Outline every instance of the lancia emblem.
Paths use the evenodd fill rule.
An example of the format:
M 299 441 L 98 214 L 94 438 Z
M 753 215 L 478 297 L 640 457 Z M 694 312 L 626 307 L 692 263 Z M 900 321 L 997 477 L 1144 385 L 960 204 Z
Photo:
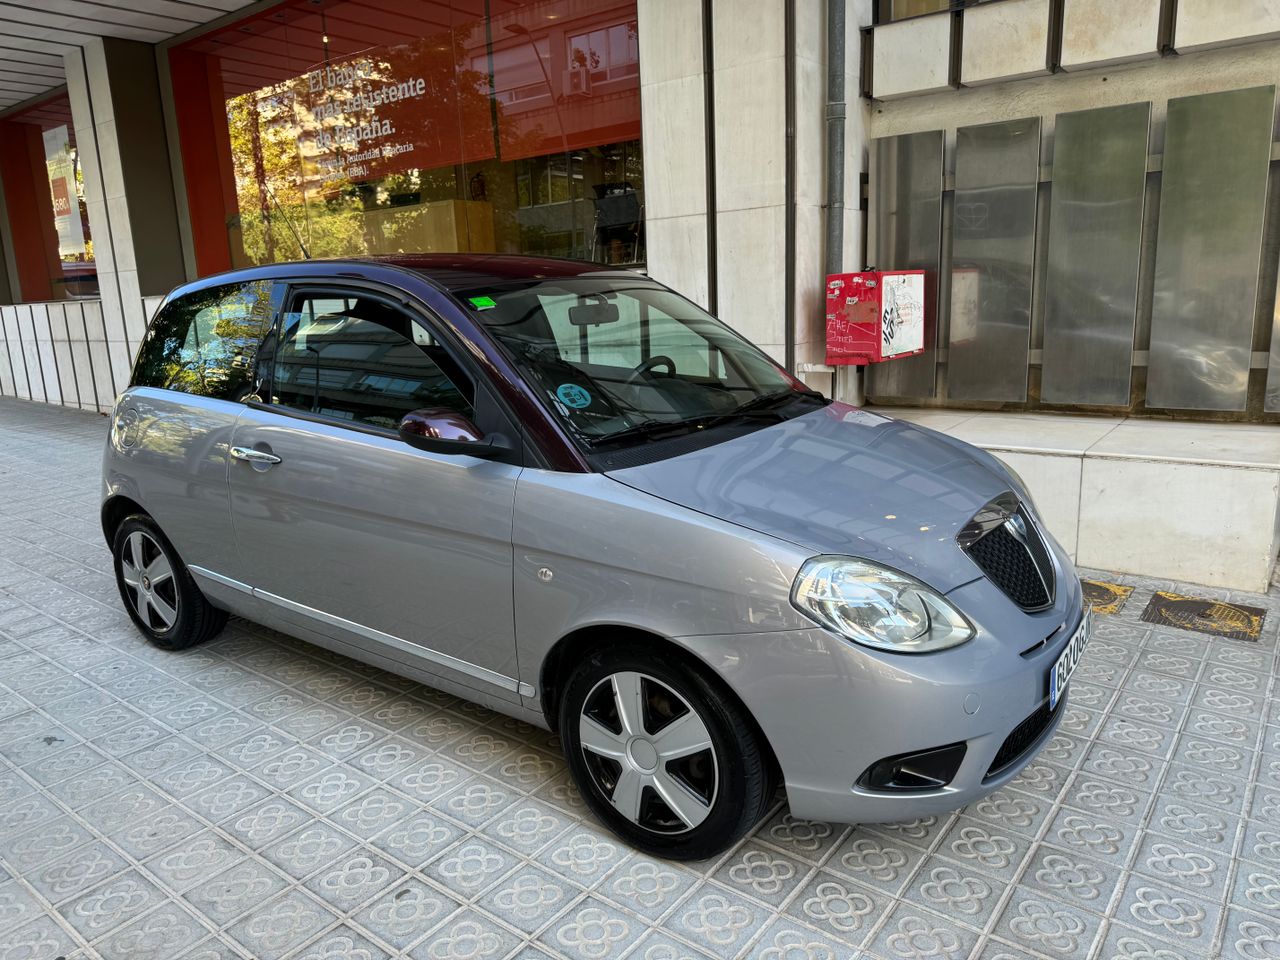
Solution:
M 1008 532 L 1021 544 L 1025 547 L 1028 543 L 1028 534 L 1025 520 L 1020 513 L 1014 513 L 1005 520 L 1003 525 Z

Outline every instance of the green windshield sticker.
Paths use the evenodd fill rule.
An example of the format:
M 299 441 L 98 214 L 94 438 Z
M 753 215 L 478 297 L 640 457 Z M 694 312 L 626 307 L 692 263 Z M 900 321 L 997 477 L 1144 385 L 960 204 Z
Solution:
M 474 308 L 478 310 L 486 310 L 496 307 L 496 301 L 492 298 L 488 296 L 469 297 L 469 301 Z

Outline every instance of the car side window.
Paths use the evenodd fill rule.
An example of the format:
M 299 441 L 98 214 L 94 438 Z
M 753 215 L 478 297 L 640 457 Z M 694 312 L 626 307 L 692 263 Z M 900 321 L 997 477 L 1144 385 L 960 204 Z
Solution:
M 272 401 L 278 405 L 393 431 L 407 412 L 428 408 L 445 408 L 473 419 L 474 386 L 435 338 L 406 312 L 378 298 L 361 294 L 343 297 L 329 292 L 297 295 L 283 315 L 272 380 Z
M 143 340 L 131 380 L 133 386 L 155 387 L 224 400 L 240 401 L 255 391 L 254 372 L 259 348 L 271 322 L 271 280 L 207 288 L 170 301 L 156 317 Z

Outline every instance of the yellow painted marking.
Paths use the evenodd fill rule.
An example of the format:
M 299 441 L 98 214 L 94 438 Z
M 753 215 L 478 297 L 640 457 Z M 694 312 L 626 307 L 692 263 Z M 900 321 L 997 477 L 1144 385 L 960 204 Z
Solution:
M 1133 592 L 1134 587 L 1100 581 L 1082 580 L 1085 600 L 1091 604 L 1095 613 L 1111 615 L 1119 612 Z

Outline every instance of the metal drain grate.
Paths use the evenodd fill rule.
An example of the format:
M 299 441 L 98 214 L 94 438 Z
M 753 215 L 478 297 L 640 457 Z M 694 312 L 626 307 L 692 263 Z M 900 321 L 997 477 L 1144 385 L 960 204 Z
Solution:
M 1266 614 L 1263 608 L 1210 599 L 1187 596 L 1164 592 L 1156 592 L 1141 615 L 1141 621 L 1232 639 L 1253 642 L 1258 641 Z

